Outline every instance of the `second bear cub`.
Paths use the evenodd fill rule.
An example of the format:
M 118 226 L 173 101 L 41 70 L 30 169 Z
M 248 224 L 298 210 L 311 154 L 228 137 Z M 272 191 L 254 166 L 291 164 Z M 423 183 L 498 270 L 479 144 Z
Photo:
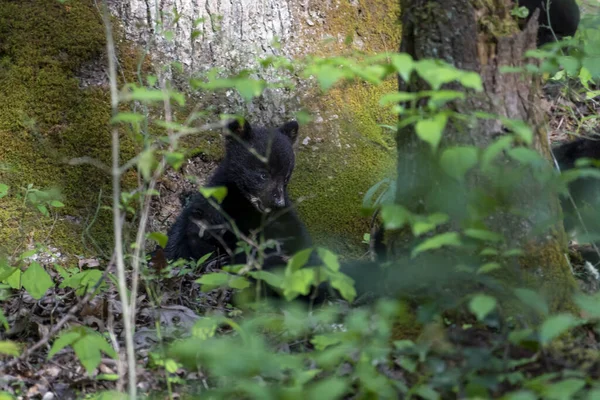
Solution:
M 275 128 L 254 128 L 246 121 L 242 124 L 235 119 L 226 126 L 229 132 L 226 138 L 225 157 L 207 183 L 207 187 L 225 186 L 228 194 L 220 205 L 221 210 L 215 209 L 202 194 L 196 194 L 185 208 L 169 231 L 165 254 L 167 258 L 173 260 L 181 258 L 193 260 L 197 260 L 211 251 L 216 256 L 234 253 L 239 239 L 229 221 L 233 221 L 242 235 L 249 236 L 252 232 L 261 231 L 265 240 L 274 239 L 281 243 L 281 255 L 290 256 L 298 251 L 312 246 L 307 230 L 292 208 L 287 189 L 295 164 L 293 146 L 298 136 L 298 124 L 295 120 Z M 241 254 L 236 256 L 232 263 L 245 263 L 245 256 Z

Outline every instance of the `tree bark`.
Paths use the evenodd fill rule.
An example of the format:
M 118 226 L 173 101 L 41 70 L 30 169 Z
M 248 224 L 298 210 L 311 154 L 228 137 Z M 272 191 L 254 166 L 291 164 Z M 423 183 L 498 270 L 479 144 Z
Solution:
M 546 119 L 538 106 L 541 92 L 540 78 L 518 73 L 507 74 L 499 72 L 502 66 L 521 67 L 528 62 L 523 56 L 526 51 L 535 48 L 537 28 L 536 18 L 532 18 L 523 31 L 519 31 L 515 23 L 511 21 L 510 10 L 513 6 L 511 0 L 502 0 L 487 8 L 483 5 L 474 6 L 470 0 L 401 0 L 402 35 L 400 51 L 410 54 L 414 59 L 437 58 L 462 69 L 479 73 L 482 78 L 484 90 L 481 94 L 467 93 L 466 100 L 448 105 L 453 111 L 465 113 L 477 110 L 507 118 L 525 121 L 534 131 L 533 148 L 549 159 L 550 151 L 545 127 Z M 566 307 L 571 304 L 569 294 L 574 283 L 565 254 L 566 237 L 560 219 L 560 209 L 557 196 L 549 194 L 529 173 L 508 195 L 507 201 L 525 212 L 519 216 L 499 207 L 484 220 L 487 229 L 503 234 L 507 240 L 506 249 L 519 247 L 526 253 L 511 265 L 519 280 L 526 274 L 552 294 L 552 304 L 555 308 Z M 426 144 L 415 135 L 414 124 L 400 130 L 397 135 L 398 163 L 397 201 L 417 213 L 445 212 L 451 216 L 451 229 L 463 227 L 468 218 L 467 203 L 473 200 L 473 193 L 492 190 L 478 173 L 469 175 L 466 184 L 449 183 Z M 472 145 L 482 149 L 507 133 L 499 119 L 470 119 L 467 123 L 449 122 L 443 134 L 441 148 L 451 145 Z M 396 232 L 387 236 L 388 251 L 394 256 L 404 253 L 416 242 L 410 235 Z M 483 21 L 495 20 L 514 26 L 513 33 L 500 35 L 491 32 L 495 29 Z M 414 79 L 407 83 L 399 80 L 400 91 L 417 91 L 429 89 L 424 82 Z M 540 224 L 552 221 L 542 233 L 536 231 Z M 446 87 L 453 90 L 464 90 L 457 84 Z M 501 163 L 510 164 L 507 156 L 501 156 Z

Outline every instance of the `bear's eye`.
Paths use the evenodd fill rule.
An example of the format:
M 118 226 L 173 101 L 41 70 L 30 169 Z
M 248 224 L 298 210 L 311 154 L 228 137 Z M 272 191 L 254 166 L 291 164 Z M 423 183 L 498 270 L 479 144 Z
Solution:
M 260 176 L 261 180 L 265 181 L 267 178 L 267 174 L 265 173 L 261 173 Z

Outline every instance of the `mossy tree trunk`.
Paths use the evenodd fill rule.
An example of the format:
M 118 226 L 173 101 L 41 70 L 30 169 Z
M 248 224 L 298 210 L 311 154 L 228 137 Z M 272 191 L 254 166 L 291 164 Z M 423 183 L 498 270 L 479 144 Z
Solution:
M 521 67 L 532 60 L 524 59 L 524 53 L 535 47 L 537 26 L 533 18 L 521 32 L 509 13 L 514 6 L 510 0 L 498 1 L 487 7 L 468 0 L 401 0 L 402 20 L 402 34 L 400 52 L 409 53 L 414 59 L 437 58 L 460 68 L 481 74 L 484 90 L 481 94 L 467 93 L 466 100 L 449 104 L 453 111 L 467 114 L 475 110 L 524 121 L 533 129 L 534 135 L 532 147 L 548 159 L 550 154 L 545 126 L 545 117 L 539 107 L 541 87 L 539 78 L 519 73 L 501 73 L 501 67 Z M 414 212 L 429 214 L 440 210 L 452 216 L 449 229 L 472 227 L 468 201 L 481 201 L 485 197 L 495 206 L 494 211 L 484 218 L 485 228 L 505 235 L 507 248 L 522 248 L 525 256 L 514 258 L 511 264 L 521 280 L 525 274 L 533 284 L 551 295 L 551 308 L 569 307 L 571 290 L 574 282 L 564 251 L 566 242 L 558 199 L 537 182 L 531 173 L 505 192 L 492 192 L 482 176 L 474 173 L 469 175 L 465 184 L 450 183 L 426 143 L 417 137 L 413 124 L 400 130 L 397 135 L 398 163 L 397 201 Z M 507 133 L 499 119 L 479 119 L 471 118 L 464 122 L 450 121 L 444 132 L 440 148 L 452 145 L 475 146 L 482 149 Z M 388 251 L 393 254 L 405 253 L 408 246 L 414 245 L 414 238 L 404 233 L 395 232 L 387 236 Z M 412 92 L 429 89 L 425 82 L 413 79 L 409 84 L 399 80 L 400 90 Z M 504 200 L 524 211 L 518 215 L 501 206 Z M 501 155 L 501 164 L 511 164 L 507 156 Z M 458 85 L 447 85 L 451 90 L 464 90 Z M 503 28 L 503 33 L 491 26 L 490 21 Z M 540 223 L 546 227 L 540 232 Z

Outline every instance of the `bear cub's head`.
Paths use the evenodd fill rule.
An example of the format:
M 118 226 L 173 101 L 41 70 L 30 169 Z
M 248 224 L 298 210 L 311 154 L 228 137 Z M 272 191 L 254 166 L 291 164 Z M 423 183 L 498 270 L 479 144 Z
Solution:
M 241 193 L 259 212 L 263 213 L 290 206 L 287 194 L 287 186 L 291 178 L 295 163 L 295 158 L 293 146 L 298 136 L 299 127 L 297 121 L 290 121 L 278 127 L 270 128 L 263 127 L 253 128 L 246 120 L 242 125 L 237 119 L 227 123 L 226 151 L 225 158 L 222 163 L 227 174 L 227 181 L 234 183 Z

